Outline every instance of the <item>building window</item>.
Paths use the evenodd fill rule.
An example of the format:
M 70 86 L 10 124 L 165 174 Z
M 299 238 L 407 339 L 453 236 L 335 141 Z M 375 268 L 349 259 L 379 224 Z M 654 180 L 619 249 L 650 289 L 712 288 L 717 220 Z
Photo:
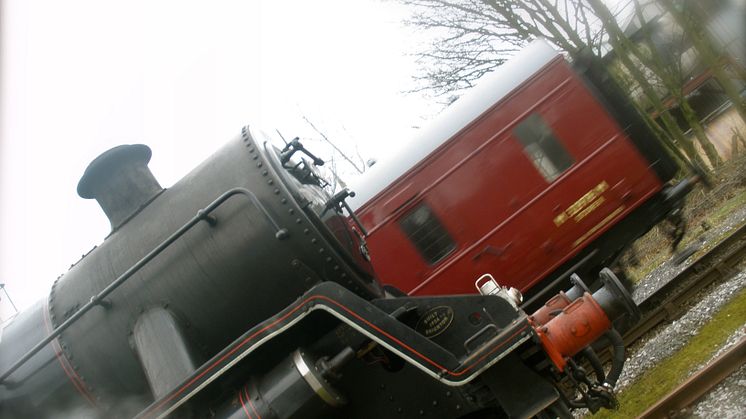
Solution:
M 435 216 L 429 206 L 423 202 L 413 209 L 408 212 L 399 222 L 402 229 L 428 264 L 434 264 L 442 259 L 456 248 L 455 243 L 439 220 Z
M 526 154 L 538 170 L 548 182 L 552 182 L 571 166 L 573 161 L 569 154 L 554 135 L 551 129 L 538 114 L 534 113 L 517 125 L 513 132 L 515 137 L 519 140 L 523 147 Z

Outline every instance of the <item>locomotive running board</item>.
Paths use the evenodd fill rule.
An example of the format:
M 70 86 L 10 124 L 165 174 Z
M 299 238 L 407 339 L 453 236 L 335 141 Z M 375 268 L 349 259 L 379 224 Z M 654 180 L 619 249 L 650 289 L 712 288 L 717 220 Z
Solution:
M 520 311 L 518 317 L 496 335 L 460 359 L 442 347 L 403 324 L 376 306 L 333 282 L 325 282 L 313 287 L 295 302 L 277 314 L 252 328 L 203 365 L 192 375 L 173 390 L 138 414 L 137 418 L 158 418 L 167 416 L 262 345 L 295 325 L 311 313 L 318 310 L 324 311 L 368 338 L 384 347 L 433 378 L 448 386 L 462 386 L 474 379 L 532 336 L 532 330 L 524 314 Z M 490 302 L 497 305 L 503 303 L 497 296 L 458 296 L 466 303 L 473 299 L 483 305 Z

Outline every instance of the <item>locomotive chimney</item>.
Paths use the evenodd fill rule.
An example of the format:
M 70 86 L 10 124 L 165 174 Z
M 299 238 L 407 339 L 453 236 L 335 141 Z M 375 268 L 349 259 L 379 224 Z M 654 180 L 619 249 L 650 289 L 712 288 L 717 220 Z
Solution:
M 151 157 L 150 147 L 140 144 L 133 145 L 121 145 L 104 152 L 92 161 L 86 169 L 77 186 L 77 191 L 80 197 L 87 199 L 96 199 L 109 219 L 113 231 L 123 224 L 127 219 L 151 201 L 162 189 L 147 165 Z

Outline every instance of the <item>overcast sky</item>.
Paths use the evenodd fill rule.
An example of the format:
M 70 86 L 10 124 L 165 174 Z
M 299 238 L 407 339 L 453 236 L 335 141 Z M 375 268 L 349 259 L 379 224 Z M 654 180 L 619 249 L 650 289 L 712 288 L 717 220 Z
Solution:
M 300 117 L 306 115 L 327 132 L 357 141 L 365 157 L 385 158 L 390 143 L 406 140 L 425 115 L 433 115 L 432 103 L 419 96 L 400 93 L 412 87 L 411 77 L 417 68 L 409 54 L 422 39 L 400 24 L 406 12 L 397 3 L 366 0 L 282 1 L 202 1 L 2 0 L 2 31 L 0 159 L 0 283 L 4 283 L 19 309 L 47 295 L 49 285 L 86 251 L 103 240 L 110 226 L 95 201 L 83 200 L 74 191 L 86 165 L 104 150 L 122 143 L 146 143 L 153 149 L 151 168 L 162 185 L 168 187 L 239 131 L 244 124 L 257 124 L 269 130 L 279 128 L 286 137 L 310 133 Z M 11 311 L 4 295 L 0 294 L 0 318 L 6 318 Z

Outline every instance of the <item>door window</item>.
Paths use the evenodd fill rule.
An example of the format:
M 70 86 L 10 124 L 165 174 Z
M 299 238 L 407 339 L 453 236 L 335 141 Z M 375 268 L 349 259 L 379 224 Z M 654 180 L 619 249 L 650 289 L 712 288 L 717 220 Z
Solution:
M 554 135 L 551 129 L 546 123 L 538 114 L 534 113 L 528 117 L 516 126 L 513 131 L 514 135 L 522 145 L 525 153 L 529 158 L 537 169 L 547 181 L 551 183 L 572 165 L 573 161 L 568 152 Z
M 454 250 L 456 246 L 453 240 L 427 204 L 423 202 L 416 207 L 410 210 L 399 222 L 400 226 L 410 240 L 425 260 L 431 265 L 436 263 Z

